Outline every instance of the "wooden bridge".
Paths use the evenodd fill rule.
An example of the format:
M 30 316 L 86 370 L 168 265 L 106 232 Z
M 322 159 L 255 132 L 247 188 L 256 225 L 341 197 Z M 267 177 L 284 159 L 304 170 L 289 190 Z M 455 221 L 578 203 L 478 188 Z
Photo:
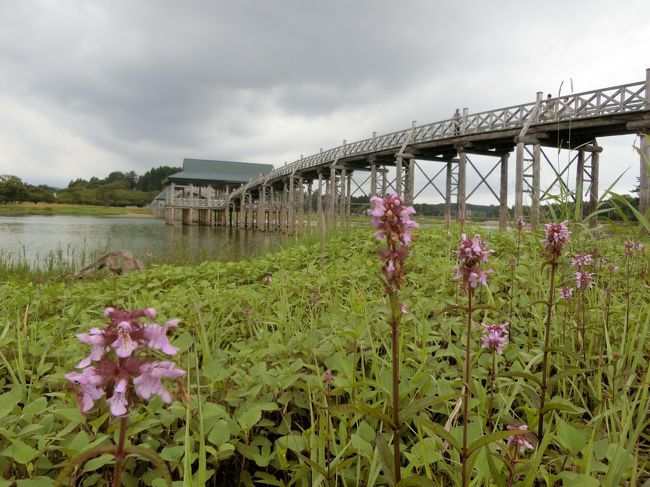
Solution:
M 255 178 L 220 199 L 219 203 L 203 202 L 205 210 L 215 212 L 215 216 L 206 220 L 221 224 L 269 230 L 297 231 L 316 219 L 320 225 L 331 227 L 350 215 L 352 195 L 376 195 L 394 191 L 402 195 L 410 204 L 428 187 L 434 188 L 444 200 L 446 217 L 450 219 L 455 198 L 457 220 L 466 217 L 466 200 L 481 186 L 487 187 L 499 203 L 499 227 L 505 228 L 508 221 L 508 169 L 510 154 L 514 152 L 515 179 L 514 218 L 524 215 L 524 193 L 529 197 L 529 220 L 534 228 L 540 221 L 540 202 L 556 192 L 569 189 L 569 168 L 574 167 L 575 187 L 570 191 L 575 204 L 595 212 L 598 199 L 599 154 L 603 149 L 597 140 L 608 136 L 650 133 L 650 69 L 646 69 L 645 80 L 586 92 L 545 99 L 540 91 L 534 102 L 471 114 L 464 108 L 461 116 L 424 125 L 413 124 L 410 128 L 349 143 L 304 157 Z M 641 211 L 646 211 L 650 205 L 649 177 L 641 158 Z M 565 164 L 552 163 L 543 150 L 549 148 L 571 150 L 572 157 Z M 467 168 L 476 172 L 480 181 L 475 188 L 467 188 Z M 552 183 L 543 189 L 540 176 L 542 166 L 551 171 Z M 471 155 L 492 156 L 496 163 L 487 165 L 472 162 Z M 427 182 L 418 192 L 415 186 L 415 173 L 419 170 Z M 493 189 L 486 179 L 498 169 L 500 185 Z M 421 161 L 431 161 L 439 167 L 433 172 L 422 169 Z M 650 144 L 641 136 L 642 151 L 650 161 Z M 444 187 L 434 179 L 444 173 Z

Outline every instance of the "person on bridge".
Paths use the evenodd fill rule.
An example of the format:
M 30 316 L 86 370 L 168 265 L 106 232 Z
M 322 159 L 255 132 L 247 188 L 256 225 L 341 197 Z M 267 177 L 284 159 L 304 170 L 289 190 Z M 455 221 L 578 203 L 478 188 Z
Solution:
M 545 101 L 546 107 L 546 118 L 550 119 L 554 117 L 555 107 L 555 102 L 552 98 L 552 95 L 549 93 L 547 96 L 546 103 Z
M 461 115 L 458 108 L 457 108 L 454 113 L 453 117 L 454 135 L 458 135 L 460 133 L 461 119 Z

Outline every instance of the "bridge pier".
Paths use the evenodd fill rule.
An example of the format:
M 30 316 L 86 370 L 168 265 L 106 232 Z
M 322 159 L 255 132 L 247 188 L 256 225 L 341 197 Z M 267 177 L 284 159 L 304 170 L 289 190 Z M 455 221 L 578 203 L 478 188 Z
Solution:
M 645 216 L 650 208 L 650 131 L 640 133 L 640 177 L 639 200 L 639 211 Z
M 530 224 L 533 231 L 537 230 L 540 223 L 540 169 L 541 146 L 538 141 L 533 146 L 533 154 L 531 168 L 531 207 Z
M 524 161 L 524 143 L 519 141 L 516 145 L 515 189 L 515 202 L 514 215 L 515 219 L 523 218 L 523 193 Z
M 509 152 L 501 154 L 500 167 L 500 180 L 499 203 L 499 230 L 506 230 L 508 222 L 508 204 L 507 200 L 508 192 L 508 166 Z
M 466 168 L 467 158 L 465 150 L 461 147 L 458 151 L 459 158 L 458 167 L 457 207 L 456 218 L 457 222 L 464 222 L 466 215 Z

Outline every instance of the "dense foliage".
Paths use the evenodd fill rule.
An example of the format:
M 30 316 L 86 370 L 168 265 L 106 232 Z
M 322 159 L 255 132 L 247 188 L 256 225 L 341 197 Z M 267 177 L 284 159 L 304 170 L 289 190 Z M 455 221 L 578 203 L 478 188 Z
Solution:
M 390 410 L 390 328 L 372 229 L 365 228 L 330 236 L 323 244 L 295 245 L 277 253 L 238 263 L 206 263 L 193 267 L 161 266 L 119 278 L 84 282 L 57 281 L 39 284 L 19 280 L 0 283 L 0 480 L 1 485 L 47 486 L 72 456 L 87 448 L 114 442 L 118 426 L 105 407 L 84 418 L 64 377 L 88 351 L 73 335 L 104 323 L 103 308 L 140 309 L 153 305 L 161 316 L 183 318 L 172 343 L 180 349 L 179 366 L 185 370 L 191 405 L 176 398 L 170 407 L 155 399 L 130 414 L 128 441 L 159 453 L 181 485 L 370 486 L 389 485 L 385 450 L 392 433 L 383 420 Z M 650 317 L 646 251 L 625 256 L 624 238 L 576 227 L 558 267 L 558 286 L 576 286 L 570 258 L 589 251 L 594 284 L 558 302 L 551 329 L 550 370 L 543 442 L 529 438 L 535 450 L 523 452 L 515 465 L 515 485 L 640 485 L 650 477 L 648 334 Z M 539 412 L 541 364 L 549 270 L 542 256 L 541 233 L 524 232 L 520 243 L 516 232 L 483 232 L 491 247 L 489 286 L 477 286 L 474 296 L 473 364 L 469 416 L 470 443 L 478 446 L 470 461 L 474 485 L 506 485 L 509 474 L 507 436 L 509 425 L 529 425 L 535 431 Z M 455 447 L 462 433 L 457 408 L 462 385 L 466 322 L 465 299 L 453 274 L 460 231 L 420 230 L 411 246 L 401 293 L 405 309 L 400 338 L 402 478 L 418 475 L 430 479 L 431 485 L 454 485 L 459 479 L 459 455 Z M 510 342 L 497 358 L 494 382 L 489 381 L 495 355 L 481 349 L 481 323 L 510 323 Z M 78 485 L 106 485 L 113 459 L 103 454 L 77 469 Z M 145 460 L 128 457 L 124 485 L 164 485 L 159 473 Z M 480 444 L 493 430 L 503 438 Z M 491 404 L 490 386 L 497 387 Z
M 117 206 L 145 206 L 151 203 L 152 199 L 163 189 L 163 183 L 166 177 L 180 171 L 181 168 L 162 166 L 150 170 L 140 176 L 133 172 L 112 172 L 104 179 L 93 177 L 88 180 L 78 179 L 71 181 L 66 189 L 58 189 L 44 185 L 36 186 L 25 183 L 18 177 L 9 175 L 0 175 L 0 203 L 30 202 L 37 203 L 41 202 L 52 203 Z

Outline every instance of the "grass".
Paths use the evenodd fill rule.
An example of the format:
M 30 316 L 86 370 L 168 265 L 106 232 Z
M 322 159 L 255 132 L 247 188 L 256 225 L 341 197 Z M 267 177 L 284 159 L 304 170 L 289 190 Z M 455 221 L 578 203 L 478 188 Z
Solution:
M 149 208 L 125 207 L 117 207 L 67 204 L 45 203 L 22 203 L 18 204 L 0 204 L 0 216 L 50 215 L 102 216 L 148 216 L 152 213 Z
M 390 332 L 372 230 L 367 227 L 330 235 L 323 244 L 315 240 L 295 243 L 277 252 L 241 262 L 207 262 L 193 267 L 162 265 L 116 279 L 70 282 L 52 278 L 39 283 L 20 281 L 0 282 L 0 480 L 0 485 L 48 485 L 70 458 L 87 447 L 106 445 L 114 441 L 118 425 L 101 406 L 88 417 L 80 415 L 64 376 L 87 351 L 73 336 L 103 322 L 102 311 L 107 305 L 130 309 L 154 306 L 162 320 L 178 317 L 185 320 L 174 337 L 180 365 L 188 372 L 186 385 L 193 403 L 152 401 L 133 410 L 129 424 L 129 441 L 157 452 L 168 465 L 177 485 L 375 486 L 390 485 L 384 456 L 392 435 L 379 418 L 390 413 Z M 596 287 L 581 299 L 559 301 L 551 328 L 552 361 L 545 439 L 515 464 L 515 485 L 642 485 L 650 476 L 648 369 L 650 318 L 646 252 L 635 256 L 628 276 L 622 250 L 626 236 L 574 229 L 571 244 L 558 268 L 558 283 L 570 286 L 574 277 L 566 256 L 588 251 L 608 262 L 595 264 Z M 460 230 L 420 229 L 407 264 L 407 280 L 401 295 L 409 311 L 403 318 L 401 341 L 402 477 L 423 476 L 433 485 L 455 485 L 459 480 L 459 456 L 453 445 L 459 442 L 462 428 L 452 413 L 461 394 L 466 318 L 453 267 Z M 517 245 L 515 233 L 490 230 L 481 233 L 496 252 L 491 258 L 490 285 L 475 294 L 475 322 L 510 322 L 512 342 L 498 358 L 493 422 L 496 432 L 511 424 L 537 425 L 545 304 L 549 276 L 540 253 L 540 234 L 526 233 L 512 278 Z M 469 422 L 470 446 L 487 436 L 488 370 L 493 366 L 490 354 L 480 352 L 478 326 L 471 338 L 474 345 Z M 479 447 L 469 461 L 474 485 L 507 485 L 509 449 L 502 438 Z M 163 485 L 159 473 L 146 461 L 128 458 L 123 485 Z M 112 459 L 100 457 L 77 471 L 79 485 L 108 485 Z M 321 379 L 328 369 L 334 377 L 330 384 Z M 606 264 L 617 264 L 621 270 L 606 272 Z M 274 276 L 268 285 L 262 281 L 266 273 Z M 584 322 L 588 340 L 580 338 Z

